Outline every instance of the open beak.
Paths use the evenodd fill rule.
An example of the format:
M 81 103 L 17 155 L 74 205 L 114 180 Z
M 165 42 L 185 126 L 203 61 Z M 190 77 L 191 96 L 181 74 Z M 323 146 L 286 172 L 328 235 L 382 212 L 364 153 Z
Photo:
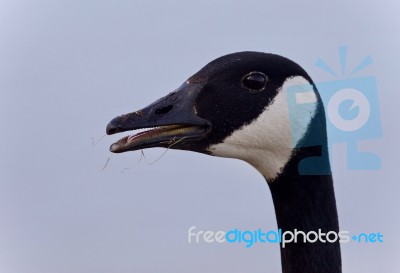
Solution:
M 175 91 L 149 105 L 141 110 L 114 118 L 107 126 L 106 131 L 108 135 L 138 129 L 149 129 L 136 134 L 126 136 L 110 146 L 110 152 L 119 153 L 154 147 L 168 147 L 179 149 L 185 149 L 185 146 L 203 138 L 210 132 L 211 126 L 207 120 L 201 118 L 196 115 L 196 101 L 198 94 L 202 91 L 203 84 L 189 84 L 185 83 Z

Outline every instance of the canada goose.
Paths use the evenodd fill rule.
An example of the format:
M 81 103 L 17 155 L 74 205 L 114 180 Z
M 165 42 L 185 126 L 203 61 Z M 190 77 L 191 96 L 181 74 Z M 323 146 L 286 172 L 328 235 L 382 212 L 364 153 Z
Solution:
M 255 52 L 240 52 L 223 56 L 211 62 L 187 80 L 176 90 L 141 110 L 114 118 L 107 126 L 107 135 L 137 129 L 150 128 L 149 130 L 125 137 L 110 146 L 110 152 L 119 153 L 154 147 L 167 147 L 173 149 L 188 150 L 216 156 L 242 159 L 256 168 L 266 178 L 272 194 L 278 226 L 283 231 L 292 231 L 296 229 L 304 232 L 321 230 L 322 232 L 339 231 L 337 210 L 327 148 L 327 136 L 324 109 L 318 92 L 311 78 L 299 65 L 288 59 L 277 55 Z M 341 261 L 339 240 L 330 243 L 318 241 L 314 243 L 305 243 L 301 241 L 281 247 L 281 255 L 282 269 L 284 273 L 336 273 L 341 272 Z M 292 86 L 310 85 L 311 92 L 304 93 L 306 101 L 311 102 L 306 111 L 292 113 L 288 101 L 289 91 Z M 300 174 L 299 165 L 303 159 L 314 157 L 313 163 L 322 174 Z M 309 145 L 317 140 L 319 145 Z

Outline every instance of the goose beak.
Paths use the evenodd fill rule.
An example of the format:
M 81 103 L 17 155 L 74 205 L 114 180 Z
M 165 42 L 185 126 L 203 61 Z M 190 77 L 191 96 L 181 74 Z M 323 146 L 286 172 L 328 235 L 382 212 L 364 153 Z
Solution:
M 185 149 L 185 145 L 203 138 L 209 133 L 211 127 L 208 121 L 197 116 L 196 113 L 196 100 L 203 87 L 203 84 L 189 84 L 185 83 L 180 88 L 146 107 L 135 112 L 122 115 L 111 120 L 106 129 L 108 135 L 139 129 L 150 129 L 135 134 L 126 136 L 110 146 L 110 152 L 119 153 L 154 147 L 168 147 L 179 149 Z

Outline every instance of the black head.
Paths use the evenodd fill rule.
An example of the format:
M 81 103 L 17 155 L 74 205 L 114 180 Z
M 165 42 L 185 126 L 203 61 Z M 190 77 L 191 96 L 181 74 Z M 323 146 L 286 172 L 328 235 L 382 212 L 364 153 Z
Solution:
M 153 147 L 168 147 L 174 149 L 189 150 L 219 156 L 240 158 L 247 161 L 263 172 L 251 156 L 244 151 L 253 148 L 258 151 L 265 149 L 267 153 L 270 145 L 270 155 L 275 156 L 277 151 L 283 149 L 282 161 L 289 157 L 293 148 L 291 133 L 293 121 L 289 121 L 288 105 L 286 99 L 277 96 L 289 84 L 310 85 L 317 103 L 320 99 L 310 77 L 300 66 L 288 59 L 277 55 L 255 52 L 240 52 L 227 55 L 212 61 L 182 84 L 178 89 L 141 110 L 115 118 L 107 125 L 107 133 L 112 134 L 136 129 L 154 128 L 132 136 L 125 137 L 112 145 L 109 150 L 117 153 Z M 306 120 L 300 116 L 298 122 L 294 121 L 295 127 L 308 127 L 311 119 L 315 116 L 317 105 Z M 303 136 L 308 128 L 301 128 Z

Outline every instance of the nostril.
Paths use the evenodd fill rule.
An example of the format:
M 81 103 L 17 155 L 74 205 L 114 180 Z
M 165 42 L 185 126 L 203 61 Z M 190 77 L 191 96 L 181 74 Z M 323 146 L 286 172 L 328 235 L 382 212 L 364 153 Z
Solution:
M 169 105 L 164 107 L 158 108 L 155 112 L 155 114 L 163 114 L 168 113 L 171 109 L 172 111 L 173 105 Z

